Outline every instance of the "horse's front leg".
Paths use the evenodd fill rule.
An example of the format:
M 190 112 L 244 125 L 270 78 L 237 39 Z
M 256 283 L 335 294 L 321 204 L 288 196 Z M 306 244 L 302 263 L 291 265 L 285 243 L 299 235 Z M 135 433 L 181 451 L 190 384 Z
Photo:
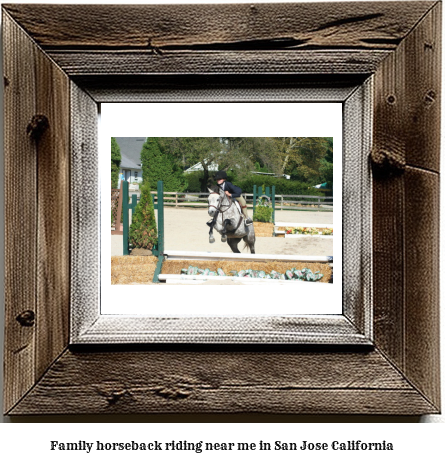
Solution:
M 214 243 L 215 241 L 213 234 L 214 222 L 215 224 L 214 218 L 206 223 L 209 227 L 209 243 Z

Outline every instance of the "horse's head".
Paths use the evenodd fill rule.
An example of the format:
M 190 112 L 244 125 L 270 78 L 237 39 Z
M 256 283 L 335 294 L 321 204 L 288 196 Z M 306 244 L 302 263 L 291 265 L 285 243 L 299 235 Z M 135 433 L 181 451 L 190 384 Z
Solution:
M 210 194 L 208 198 L 208 214 L 212 217 L 215 215 L 218 210 L 220 202 L 220 195 L 217 187 L 213 187 L 208 189 L 210 193 Z

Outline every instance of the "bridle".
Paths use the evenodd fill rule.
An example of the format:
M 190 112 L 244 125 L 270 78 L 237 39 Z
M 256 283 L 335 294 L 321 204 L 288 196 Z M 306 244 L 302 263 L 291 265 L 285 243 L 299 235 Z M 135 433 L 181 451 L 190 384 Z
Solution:
M 224 191 L 221 190 L 222 194 L 219 194 L 217 205 L 209 204 L 209 208 L 212 207 L 216 209 L 217 214 L 226 212 L 231 207 L 232 203 L 232 199 L 228 196 L 226 195 Z M 223 200 L 227 198 L 229 203 L 224 205 Z M 223 210 L 221 208 L 225 206 L 227 206 L 227 208 Z

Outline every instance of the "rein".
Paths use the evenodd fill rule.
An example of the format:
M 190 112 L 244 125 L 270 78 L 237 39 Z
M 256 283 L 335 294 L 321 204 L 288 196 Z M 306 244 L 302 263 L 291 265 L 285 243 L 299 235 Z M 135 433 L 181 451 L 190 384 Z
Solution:
M 221 213 L 221 214 L 227 211 L 232 205 L 232 199 L 225 194 L 226 193 L 222 191 L 223 193 L 223 197 L 220 193 L 217 206 L 210 204 L 209 203 L 209 207 L 213 207 L 216 209 L 217 213 Z M 221 202 L 225 199 L 223 198 L 227 198 L 230 204 L 226 205 L 221 204 L 223 203 Z M 228 207 L 224 210 L 221 209 L 223 208 L 221 207 L 226 206 Z

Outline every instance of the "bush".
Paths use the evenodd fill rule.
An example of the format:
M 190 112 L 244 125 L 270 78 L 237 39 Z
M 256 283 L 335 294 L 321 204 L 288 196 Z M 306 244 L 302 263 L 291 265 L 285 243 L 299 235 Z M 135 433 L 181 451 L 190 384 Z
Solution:
M 254 221 L 260 222 L 271 223 L 273 214 L 273 209 L 269 202 L 262 199 L 261 198 L 256 206 L 255 211 L 253 218 Z
M 273 211 L 271 207 L 265 206 L 257 206 L 255 209 L 255 213 L 253 217 L 253 221 L 269 223 L 272 222 L 272 213 Z
M 130 242 L 133 248 L 141 248 L 151 250 L 157 242 L 157 229 L 153 201 L 150 191 L 150 184 L 147 180 L 141 187 L 141 195 L 140 200 L 135 209 L 130 228 Z

